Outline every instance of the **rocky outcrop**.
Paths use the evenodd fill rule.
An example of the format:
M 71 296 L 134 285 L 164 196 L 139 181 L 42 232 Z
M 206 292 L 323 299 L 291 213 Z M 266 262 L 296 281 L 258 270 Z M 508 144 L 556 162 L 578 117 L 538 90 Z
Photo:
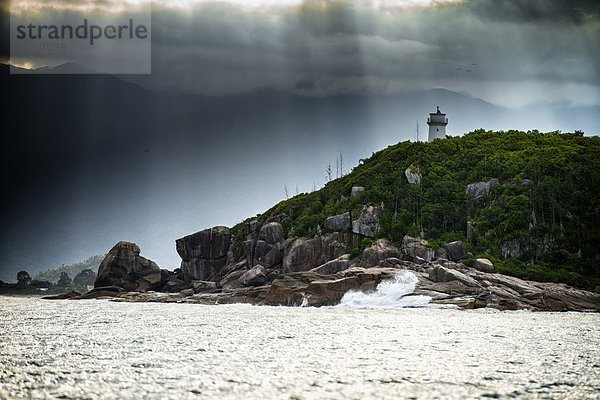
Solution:
M 258 226 L 247 226 L 245 231 L 250 233 L 246 235 L 246 240 L 242 245 L 242 255 L 245 259 L 248 267 L 251 268 L 259 264 L 268 269 L 277 266 L 282 262 L 283 257 L 284 229 L 280 222 L 273 221 L 265 224 L 259 229 Z M 234 258 L 234 262 L 238 259 Z
M 350 255 L 346 254 L 327 262 L 317 267 L 310 270 L 309 272 L 320 274 L 328 275 L 335 274 L 341 271 L 348 269 L 351 264 Z
M 399 257 L 400 253 L 399 249 L 391 244 L 388 240 L 384 239 L 379 239 L 369 247 L 364 250 L 361 259 L 360 266 L 365 268 L 369 268 L 378 266 L 383 261 L 389 258 Z
M 280 264 L 283 258 L 283 254 L 277 242 L 272 244 L 262 240 L 258 240 L 254 245 L 254 252 L 252 256 L 253 261 L 252 266 L 259 264 L 262 264 L 265 268 L 270 268 L 276 265 Z
M 428 241 L 422 239 L 413 237 L 406 235 L 403 239 L 401 249 L 401 253 L 408 257 L 415 258 L 420 258 L 428 262 L 432 260 L 435 256 L 435 251 L 431 248 L 427 247 L 428 245 Z
M 285 273 L 294 272 L 308 271 L 336 258 L 339 257 L 347 252 L 347 248 L 340 240 L 339 234 L 334 233 L 322 236 L 318 236 L 312 239 L 307 239 L 301 238 L 290 241 L 284 250 L 285 254 L 283 261 L 283 270 Z
M 496 177 L 492 179 L 484 182 L 482 181 L 469 184 L 466 188 L 466 194 L 473 196 L 477 199 L 490 194 L 494 187 L 499 186 L 499 181 Z
M 161 282 L 161 271 L 157 264 L 150 260 L 140 256 L 140 249 L 136 244 L 128 242 L 122 241 L 114 246 L 108 253 L 100 264 L 94 287 L 116 286 L 131 291 L 144 291 Z
M 189 285 L 184 281 L 174 276 L 172 278 L 171 276 L 163 286 L 163 291 L 174 293 L 179 292 L 188 288 L 189 288 Z
M 278 222 L 270 222 L 263 225 L 260 229 L 259 233 L 258 238 L 270 244 L 273 244 L 281 242 L 284 240 L 284 233 L 283 226 Z
M 183 273 L 184 280 L 188 282 L 192 280 L 207 280 L 214 281 L 220 278 L 221 271 L 227 262 L 227 256 L 231 241 L 231 234 L 228 228 L 223 226 L 217 226 L 184 237 L 176 240 L 176 248 L 178 253 L 182 259 L 181 269 Z
M 467 254 L 465 250 L 464 243 L 461 241 L 456 241 L 452 242 L 446 243 L 441 246 L 447 251 L 445 257 L 451 261 L 459 261 L 465 258 Z
M 419 185 L 421 184 L 422 176 L 421 176 L 419 168 L 411 164 L 405 171 L 405 175 L 409 184 L 414 185 Z
M 290 243 L 289 248 L 286 252 L 283 262 L 283 270 L 286 272 L 294 272 L 307 271 L 329 261 L 325 255 L 323 244 L 321 237 L 317 237 L 312 239 L 307 239 L 299 238 Z
M 323 224 L 324 228 L 329 231 L 336 232 L 341 232 L 348 231 L 351 227 L 352 224 L 350 212 L 346 212 L 344 213 L 326 218 Z
M 367 269 L 361 268 L 351 268 L 334 275 L 323 275 L 310 272 L 295 273 L 282 275 L 275 279 L 267 291 L 264 303 L 270 305 L 278 305 L 299 306 L 303 304 L 310 306 L 334 305 L 340 301 L 344 294 L 351 290 L 373 290 L 383 279 L 392 279 L 398 271 L 394 269 L 378 268 Z
M 192 287 L 195 293 L 201 293 L 213 291 L 217 289 L 217 284 L 216 282 L 208 281 L 203 281 L 195 280 L 193 281 L 192 282 Z
M 353 233 L 368 237 L 373 237 L 377 234 L 380 229 L 380 225 L 379 221 L 380 215 L 380 208 L 372 206 L 363 206 L 361 213 L 356 220 L 352 221 L 352 231 Z
M 266 283 L 267 272 L 265 268 L 261 265 L 257 265 L 240 276 L 239 280 L 243 286 L 260 286 Z
M 440 265 L 434 265 L 429 271 L 429 279 L 435 282 L 446 282 L 457 281 L 469 287 L 476 287 L 480 286 L 476 280 L 472 278 L 457 270 L 444 267 Z
M 318 236 L 312 239 L 284 239 L 283 228 L 279 222 L 273 221 L 262 225 L 247 226 L 245 246 L 232 244 L 228 228 L 219 227 L 197 233 L 178 240 L 177 249 L 183 260 L 181 270 L 170 271 L 160 270 L 155 263 L 140 256 L 140 248 L 132 243 L 120 242 L 111 249 L 100 266 L 95 289 L 85 294 L 71 293 L 60 298 L 69 299 L 85 299 L 100 298 L 121 301 L 178 302 L 209 304 L 242 303 L 297 306 L 302 305 L 319 306 L 337 304 L 348 291 L 373 291 L 381 281 L 394 278 L 399 271 L 410 270 L 418 279 L 413 295 L 430 296 L 432 303 L 458 306 L 462 308 L 490 307 L 502 310 L 515 310 L 522 309 L 552 311 L 578 311 L 591 310 L 600 311 L 600 294 L 572 288 L 562 284 L 533 282 L 495 273 L 492 262 L 484 258 L 475 259 L 471 268 L 459 261 L 471 257 L 466 253 L 462 242 L 447 243 L 436 252 L 437 259 L 433 262 L 434 252 L 425 240 L 405 236 L 400 250 L 385 239 L 378 240 L 362 252 L 361 258 L 351 259 L 346 244 L 349 240 L 361 236 L 338 232 Z M 205 272 L 210 279 L 190 279 L 193 274 L 201 277 Z M 166 293 L 157 293 L 152 290 L 161 290 Z
M 494 267 L 493 263 L 489 260 L 484 258 L 476 258 L 473 264 L 473 268 L 474 268 L 479 271 L 483 272 L 490 273 L 494 272 Z

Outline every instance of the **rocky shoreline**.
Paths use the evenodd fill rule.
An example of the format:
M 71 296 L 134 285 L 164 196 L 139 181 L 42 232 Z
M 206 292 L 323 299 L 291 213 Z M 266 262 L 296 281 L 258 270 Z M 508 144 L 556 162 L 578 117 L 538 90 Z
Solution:
M 245 225 L 243 241 L 233 241 L 230 229 L 221 226 L 204 230 L 176 240 L 176 248 L 182 259 L 181 267 L 173 271 L 161 269 L 152 261 L 142 257 L 138 246 L 128 242 L 119 242 L 109 252 L 100 265 L 94 289 L 84 294 L 73 292 L 45 298 L 48 299 L 109 299 L 122 302 L 166 302 L 212 304 L 246 303 L 255 305 L 322 306 L 336 305 L 348 291 L 374 292 L 381 282 L 393 279 L 403 271 L 410 271 L 418 278 L 414 291 L 406 296 L 429 296 L 431 304 L 452 305 L 468 309 L 489 307 L 502 310 L 567 311 L 600 311 L 600 294 L 575 288 L 562 284 L 527 281 L 495 272 L 493 264 L 488 259 L 476 259 L 470 267 L 460 261 L 471 258 L 461 242 L 452 242 L 435 249 L 422 239 L 406 236 L 398 248 L 385 239 L 376 240 L 358 256 L 351 257 L 349 246 L 377 230 L 377 210 L 373 207 L 365 207 L 360 217 L 352 222 L 349 215 L 331 216 L 324 223 L 325 228 L 338 231 L 318 235 L 311 239 L 285 237 L 282 223 L 286 215 L 275 216 L 263 224 L 253 221 Z

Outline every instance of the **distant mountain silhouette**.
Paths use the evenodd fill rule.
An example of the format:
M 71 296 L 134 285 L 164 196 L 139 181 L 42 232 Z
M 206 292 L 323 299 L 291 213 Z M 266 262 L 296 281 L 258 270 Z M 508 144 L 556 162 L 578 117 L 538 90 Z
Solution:
M 323 98 L 306 97 L 270 90 L 237 95 L 215 97 L 178 93 L 157 93 L 109 74 L 49 74 L 31 73 L 9 75 L 10 66 L 0 65 L 0 84 L 5 90 L 2 107 L 10 127 L 2 136 L 0 150 L 0 176 L 8 194 L 2 197 L 0 240 L 0 259 L 1 279 L 11 279 L 19 268 L 29 268 L 31 272 L 106 252 L 116 240 L 124 239 L 151 244 L 166 259 L 154 258 L 159 262 L 177 263 L 177 256 L 171 247 L 174 233 L 166 229 L 150 234 L 147 230 L 133 231 L 134 221 L 144 220 L 149 225 L 173 226 L 186 233 L 200 227 L 210 201 L 234 182 L 241 195 L 250 196 L 238 213 L 245 215 L 266 205 L 253 203 L 259 181 L 263 192 L 281 186 L 301 168 L 305 181 L 319 184 L 323 176 L 323 153 L 331 159 L 343 148 L 348 165 L 385 146 L 405 140 L 415 140 L 418 120 L 421 140 L 427 137 L 426 117 L 438 105 L 449 117 L 448 134 L 455 135 L 478 128 L 495 129 L 582 129 L 592 134 L 583 121 L 592 129 L 600 125 L 600 109 L 548 106 L 532 115 L 531 110 L 515 111 L 496 106 L 465 94 L 442 89 L 383 96 L 342 95 Z M 56 193 L 79 193 L 85 183 L 85 204 L 76 198 L 57 197 L 57 202 L 77 201 L 85 211 L 85 218 L 67 215 L 49 215 L 45 205 Z M 148 190 L 171 194 L 151 207 L 129 197 Z M 184 212 L 171 203 L 191 194 L 182 192 L 182 187 L 198 196 Z M 221 221 L 235 224 L 228 210 L 214 209 L 209 214 Z M 63 228 L 47 220 L 51 217 L 59 221 L 66 219 L 76 221 L 78 225 Z M 51 235 L 33 227 L 36 222 L 57 228 Z M 81 70 L 78 64 L 66 64 L 53 69 L 71 72 Z M 120 210 L 117 219 L 110 207 Z M 23 227 L 18 236 L 14 231 L 15 227 Z M 197 223 L 187 215 L 197 215 Z M 29 228 L 21 222 L 26 218 Z

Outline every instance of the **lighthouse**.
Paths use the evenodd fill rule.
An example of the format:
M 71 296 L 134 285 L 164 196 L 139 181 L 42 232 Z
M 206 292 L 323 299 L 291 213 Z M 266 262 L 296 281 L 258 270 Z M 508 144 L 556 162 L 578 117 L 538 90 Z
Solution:
M 429 113 L 429 118 L 427 119 L 427 123 L 429 126 L 429 130 L 428 141 L 431 142 L 436 139 L 446 139 L 446 125 L 448 124 L 448 120 L 445 113 L 441 113 L 438 105 L 436 113 Z

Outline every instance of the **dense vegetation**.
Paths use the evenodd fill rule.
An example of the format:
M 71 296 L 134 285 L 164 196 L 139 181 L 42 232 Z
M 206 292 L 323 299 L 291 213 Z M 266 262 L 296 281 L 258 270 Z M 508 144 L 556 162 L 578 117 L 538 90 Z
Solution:
M 33 279 L 54 282 L 58 282 L 61 277 L 61 273 L 65 272 L 69 278 L 74 279 L 78 274 L 84 270 L 89 269 L 96 273 L 99 266 L 105 255 L 97 255 L 88 258 L 88 259 L 73 264 L 65 265 L 58 267 L 54 267 L 39 273 Z
M 490 258 L 500 272 L 534 280 L 560 281 L 588 288 L 600 284 L 600 137 L 584 137 L 581 133 L 497 132 L 479 130 L 460 137 L 451 137 L 430 143 L 416 142 L 403 142 L 373 154 L 369 159 L 364 160 L 347 175 L 329 182 L 321 190 L 296 196 L 278 204 L 260 216 L 261 220 L 283 213 L 289 216 L 283 225 L 287 231 L 291 229 L 296 236 L 314 236 L 326 217 L 348 211 L 357 216 L 364 204 L 383 205 L 380 236 L 399 243 L 405 234 L 422 235 L 436 245 L 449 240 L 463 240 L 474 255 Z M 487 195 L 477 199 L 465 193 L 466 184 L 497 178 L 500 183 Z M 409 185 L 404 171 L 411 166 L 422 175 L 422 185 Z M 502 247 L 512 243 L 521 249 L 516 257 L 507 256 Z M 352 186 L 364 186 L 366 190 L 362 196 L 349 198 Z M 243 223 L 234 226 L 234 235 L 241 238 Z M 474 228 L 467 239 L 467 222 Z

